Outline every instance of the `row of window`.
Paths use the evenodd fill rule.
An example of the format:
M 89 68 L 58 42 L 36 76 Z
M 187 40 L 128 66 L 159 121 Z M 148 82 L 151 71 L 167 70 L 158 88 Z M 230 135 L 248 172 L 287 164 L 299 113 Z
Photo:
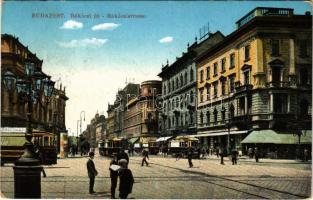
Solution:
M 231 53 L 229 57 L 229 69 L 231 69 L 235 67 L 235 53 Z M 221 59 L 220 64 L 221 69 L 220 72 L 223 73 L 226 71 L 226 57 L 225 57 Z M 217 76 L 218 74 L 218 62 L 215 62 L 213 65 L 213 77 Z M 206 79 L 209 80 L 211 76 L 210 70 L 210 66 L 209 65 L 206 69 Z M 200 73 L 200 82 L 203 82 L 204 80 L 204 70 L 201 70 Z
M 193 112 L 187 112 L 189 113 L 185 113 L 185 115 L 181 114 L 180 116 L 176 116 L 168 117 L 167 120 L 167 128 L 171 128 L 176 126 L 193 125 L 194 123 L 194 118 L 193 120 L 194 114 Z M 164 125 L 165 127 L 165 124 Z
M 192 91 L 191 90 L 189 94 L 185 94 L 183 98 L 183 95 L 181 95 L 179 99 L 179 97 L 174 98 L 167 103 L 165 101 L 163 105 L 164 111 L 165 113 L 167 108 L 168 112 L 169 111 L 176 108 L 180 108 L 182 109 L 185 104 L 185 108 L 186 107 L 188 102 L 192 104 L 194 101 L 194 92 Z
M 187 79 L 188 77 L 187 72 L 185 72 L 183 77 L 183 73 L 180 74 L 179 79 L 178 76 L 175 78 L 174 77 L 171 81 L 169 80 L 166 87 L 165 83 L 163 86 L 163 94 L 166 95 L 166 94 L 176 90 L 177 89 L 186 85 L 187 85 L 188 81 Z M 190 82 L 194 81 L 194 71 L 191 67 L 189 75 L 190 77 Z
M 216 108 L 215 108 L 213 112 L 213 119 L 214 121 L 212 122 L 217 123 L 218 121 L 218 112 Z M 225 122 L 226 117 L 225 116 L 226 111 L 225 108 L 222 108 L 221 112 L 220 110 L 221 116 L 221 121 L 224 122 Z M 206 122 L 207 124 L 211 123 L 210 115 L 211 116 L 209 109 L 205 114 L 206 114 Z M 230 107 L 230 111 L 229 115 L 230 119 L 234 117 L 234 107 L 232 104 Z M 204 124 L 204 112 L 201 112 L 200 115 L 200 124 Z

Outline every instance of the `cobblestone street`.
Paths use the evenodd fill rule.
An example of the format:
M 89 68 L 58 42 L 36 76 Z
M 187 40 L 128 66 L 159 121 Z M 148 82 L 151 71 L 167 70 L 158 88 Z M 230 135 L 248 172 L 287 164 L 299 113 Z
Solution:
M 302 163 L 290 160 L 261 160 L 261 163 L 256 163 L 252 160 L 246 159 L 242 159 L 238 165 L 231 165 L 230 161 L 226 159 L 225 165 L 220 165 L 216 158 L 211 158 L 203 160 L 193 160 L 194 168 L 189 168 L 186 159 L 180 159 L 155 157 L 152 156 L 149 161 L 150 163 L 149 167 L 141 167 L 141 157 L 131 157 L 129 167 L 133 172 L 135 182 L 132 193 L 128 198 L 251 198 L 281 198 L 285 199 L 290 198 L 295 199 L 311 197 L 311 163 Z M 48 178 L 42 178 L 42 198 L 110 198 L 109 159 L 102 157 L 95 157 L 95 163 L 99 174 L 96 179 L 95 187 L 96 195 L 88 195 L 88 180 L 86 166 L 87 157 L 59 159 L 57 165 L 53 166 L 44 166 Z M 2 197 L 14 198 L 14 193 L 13 170 L 10 164 L 1 168 L 1 187 Z

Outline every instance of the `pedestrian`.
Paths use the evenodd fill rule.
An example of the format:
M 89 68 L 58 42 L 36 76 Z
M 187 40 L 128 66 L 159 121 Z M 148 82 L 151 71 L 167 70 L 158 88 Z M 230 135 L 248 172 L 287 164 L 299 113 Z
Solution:
M 304 149 L 304 161 L 307 162 L 308 160 L 309 154 L 308 149 Z
M 201 151 L 202 155 L 203 160 L 205 157 L 206 151 L 204 146 L 202 149 L 202 153 Z
M 118 161 L 122 159 L 124 159 L 128 162 L 126 163 L 129 164 L 129 157 L 127 153 L 126 153 L 122 148 L 117 156 L 117 159 Z
M 226 163 L 224 163 L 225 149 L 224 147 L 220 147 L 220 151 L 221 149 L 220 154 L 221 160 L 220 164 L 224 165 Z
M 95 192 L 93 188 L 94 188 L 95 177 L 96 177 L 98 173 L 95 167 L 95 165 L 93 161 L 94 157 L 94 152 L 90 152 L 89 154 L 89 158 L 87 162 L 87 166 L 89 181 L 90 179 L 89 184 L 89 192 L 90 194 L 94 194 Z
M 237 149 L 233 149 L 232 152 L 231 156 L 232 154 L 232 165 L 237 165 L 238 153 Z
M 143 159 L 142 157 L 142 162 L 141 166 L 144 166 L 144 162 L 145 163 L 147 167 L 149 164 L 147 161 L 148 158 L 149 160 L 148 151 L 145 149 L 143 149 L 142 153 Z
M 192 148 L 190 146 L 187 151 L 187 155 L 189 167 L 190 168 L 194 167 L 193 166 L 192 160 L 193 152 Z
M 248 148 L 248 154 L 249 158 L 253 158 L 253 150 L 250 146 L 250 148 Z
M 133 188 L 134 179 L 131 170 L 127 168 L 127 161 L 126 159 L 122 159 L 117 163 L 119 164 L 121 168 L 118 171 L 118 175 L 120 180 L 119 187 L 119 198 L 122 199 L 127 199 L 127 197 L 132 191 L 132 186 Z
M 254 153 L 256 162 L 259 162 L 259 152 L 257 147 L 255 147 Z
M 113 158 L 110 163 L 110 169 L 109 167 L 110 172 L 111 186 L 111 198 L 114 199 L 115 199 L 115 191 L 117 186 L 118 172 L 119 167 L 118 166 L 117 155 L 115 154 L 113 154 Z
M 220 154 L 220 153 L 219 149 L 220 150 L 218 146 L 216 149 L 216 154 L 218 159 Z

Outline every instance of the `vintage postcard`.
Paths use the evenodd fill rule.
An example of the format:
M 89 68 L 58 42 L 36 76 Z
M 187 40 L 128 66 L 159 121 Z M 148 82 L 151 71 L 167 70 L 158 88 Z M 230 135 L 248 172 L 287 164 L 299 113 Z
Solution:
M 1 1 L 1 198 L 96 199 L 124 198 L 139 199 L 311 199 L 312 154 L 312 4 L 308 1 L 76 1 Z

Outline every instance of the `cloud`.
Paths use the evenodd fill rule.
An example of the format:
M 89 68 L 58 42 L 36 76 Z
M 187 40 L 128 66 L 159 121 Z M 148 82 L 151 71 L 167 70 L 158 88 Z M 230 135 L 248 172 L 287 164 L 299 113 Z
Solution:
M 64 22 L 63 26 L 60 27 L 60 29 L 81 29 L 83 27 L 83 23 L 72 20 L 67 20 L 69 21 Z
M 120 24 L 112 23 L 104 23 L 96 25 L 91 28 L 93 31 L 102 30 L 113 30 L 118 27 L 120 26 Z
M 77 40 L 72 40 L 68 42 L 57 42 L 59 46 L 66 48 L 83 47 L 91 46 L 92 47 L 100 47 L 104 45 L 108 40 L 109 39 L 105 39 L 89 38 L 85 38 L 87 39 Z
M 142 81 L 160 79 L 155 75 L 159 72 L 159 68 L 151 68 L 143 70 L 139 70 L 133 66 L 124 67 L 110 66 L 101 64 L 96 66 L 92 65 L 89 67 L 78 69 L 68 65 L 63 66 L 62 69 L 56 67 L 52 65 L 50 66 L 46 66 L 45 72 L 52 76 L 52 80 L 56 81 L 60 76 L 63 87 L 66 86 L 66 95 L 70 98 L 66 103 L 66 127 L 71 129 L 71 132 L 77 133 L 76 132 L 77 119 L 79 119 L 80 111 L 85 110 L 86 112 L 86 121 L 83 121 L 82 130 L 85 130 L 86 126 L 95 115 L 97 111 L 102 112 L 107 116 L 107 107 L 108 103 L 113 104 L 118 88 L 125 88 L 125 81 L 126 77 L 136 77 L 135 82 L 140 84 Z M 59 81 L 57 85 L 61 83 Z
M 161 43 L 171 43 L 173 41 L 173 37 L 168 36 L 163 38 L 162 38 L 158 41 Z

